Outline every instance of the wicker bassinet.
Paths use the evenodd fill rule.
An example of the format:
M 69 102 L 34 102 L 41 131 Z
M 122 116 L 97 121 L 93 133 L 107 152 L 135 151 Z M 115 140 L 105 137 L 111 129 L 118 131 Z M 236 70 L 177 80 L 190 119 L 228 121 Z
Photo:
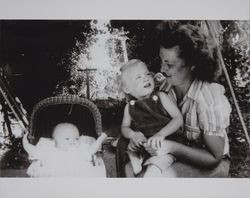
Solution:
M 41 101 L 34 106 L 30 119 L 29 133 L 28 137 L 31 143 L 36 144 L 40 137 L 45 137 L 51 138 L 53 129 L 58 123 L 65 122 L 69 122 L 76 125 L 79 129 L 80 135 L 84 135 L 91 136 L 96 138 L 102 133 L 102 128 L 101 115 L 97 107 L 94 103 L 87 99 L 79 97 L 75 95 L 64 95 L 62 96 L 58 96 L 47 98 Z

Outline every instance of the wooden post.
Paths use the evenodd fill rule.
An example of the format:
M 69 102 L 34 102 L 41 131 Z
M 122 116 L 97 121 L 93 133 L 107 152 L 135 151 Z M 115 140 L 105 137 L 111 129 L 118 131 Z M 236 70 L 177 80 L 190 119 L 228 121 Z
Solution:
M 92 69 L 88 68 L 79 70 L 77 71 L 81 71 L 86 72 L 86 83 L 87 87 L 86 94 L 87 95 L 86 98 L 89 99 L 90 99 L 90 89 L 89 78 L 89 74 L 91 71 L 95 71 L 98 69 Z
M 247 131 L 246 125 L 245 125 L 243 117 L 238 104 L 233 88 L 225 65 L 221 51 L 219 48 L 218 42 L 216 42 L 216 36 L 215 38 L 216 32 L 216 30 L 213 23 L 215 22 L 213 21 L 206 21 L 208 28 L 212 37 L 215 41 L 217 45 L 217 53 L 220 63 L 221 66 L 225 76 L 228 84 L 229 86 L 230 91 L 233 98 L 234 103 L 242 126 L 243 130 L 244 133 L 249 146 L 250 148 L 250 140 L 249 135 Z

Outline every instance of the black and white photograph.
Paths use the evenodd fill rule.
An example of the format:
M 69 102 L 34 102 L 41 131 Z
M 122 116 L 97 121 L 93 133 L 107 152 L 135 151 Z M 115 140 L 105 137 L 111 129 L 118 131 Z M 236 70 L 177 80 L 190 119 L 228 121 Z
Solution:
M 121 179 L 125 181 L 161 179 L 160 181 L 176 178 L 175 182 L 186 178 L 219 179 L 249 179 L 250 173 L 250 21 L 245 19 L 191 19 L 187 18 L 127 19 L 112 18 L 102 20 L 95 16 L 87 19 L 49 19 L 8 19 L 0 18 L 0 178 L 5 179 L 22 179 L 34 181 L 38 179 L 82 179 L 86 182 L 90 179 Z
M 131 177 L 180 177 L 250 177 L 249 160 L 249 106 L 250 93 L 249 48 L 249 21 L 172 20 L 168 21 L 144 20 L 92 20 L 64 20 L 19 20 L 1 20 L 1 177 L 41 177 L 74 176 Z

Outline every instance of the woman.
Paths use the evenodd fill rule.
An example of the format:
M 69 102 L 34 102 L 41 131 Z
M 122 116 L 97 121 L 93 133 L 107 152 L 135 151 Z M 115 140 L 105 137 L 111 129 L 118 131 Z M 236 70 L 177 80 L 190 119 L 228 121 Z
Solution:
M 194 26 L 190 25 L 182 25 L 175 31 L 167 35 L 162 31 L 159 41 L 160 47 L 159 55 L 161 60 L 161 71 L 165 77 L 165 83 L 161 86 L 172 98 L 177 104 L 183 115 L 184 123 L 182 130 L 183 139 L 181 143 L 169 140 L 165 140 L 168 146 L 164 152 L 174 154 L 177 160 L 168 170 L 164 176 L 185 177 L 224 177 L 228 176 L 230 163 L 229 156 L 229 147 L 227 134 L 226 130 L 229 125 L 229 118 L 231 110 L 230 104 L 224 94 L 224 87 L 216 83 L 212 83 L 215 76 L 218 65 L 214 57 L 213 47 L 202 32 Z M 157 151 L 151 148 L 147 151 L 153 155 L 158 155 Z

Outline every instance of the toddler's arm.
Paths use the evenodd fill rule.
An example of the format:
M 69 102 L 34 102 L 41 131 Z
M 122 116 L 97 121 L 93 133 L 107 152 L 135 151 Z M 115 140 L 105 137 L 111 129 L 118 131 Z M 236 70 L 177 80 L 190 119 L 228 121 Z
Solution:
M 176 131 L 182 126 L 183 122 L 182 114 L 181 113 L 176 105 L 177 104 L 174 104 L 166 94 L 162 92 L 160 92 L 159 95 L 159 97 L 163 106 L 168 113 L 171 117 L 172 118 L 170 122 L 157 133 L 148 140 L 148 143 L 158 148 L 160 147 L 162 142 L 165 138 L 166 137 L 170 135 Z
M 137 132 L 133 131 L 130 127 L 131 123 L 131 118 L 129 112 L 129 104 L 127 104 L 125 108 L 124 113 L 121 129 L 122 135 L 126 138 L 130 139 L 132 142 L 131 146 L 132 145 L 136 146 L 135 147 L 131 148 L 133 147 L 129 148 L 132 150 L 136 150 L 136 147 L 144 146 L 143 145 L 143 143 L 147 140 L 143 133 L 139 132 Z

